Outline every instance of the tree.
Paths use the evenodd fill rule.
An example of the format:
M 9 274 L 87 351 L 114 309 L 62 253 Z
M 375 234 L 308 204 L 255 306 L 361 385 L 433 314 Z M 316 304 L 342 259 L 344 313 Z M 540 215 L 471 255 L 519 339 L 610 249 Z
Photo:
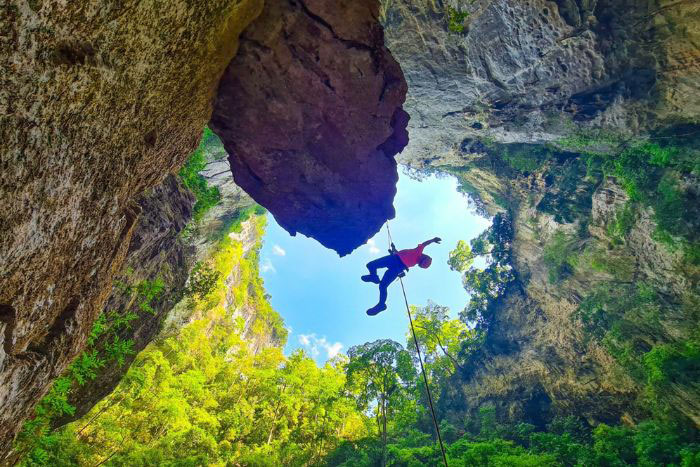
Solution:
M 450 265 L 453 269 L 463 272 L 463 283 L 465 288 L 471 296 L 470 302 L 460 314 L 460 318 L 466 323 L 475 323 L 475 329 L 479 332 L 485 332 L 491 319 L 490 305 L 504 294 L 509 283 L 513 281 L 515 277 L 511 263 L 511 246 L 513 231 L 510 219 L 505 214 L 499 214 L 494 217 L 491 227 L 471 241 L 470 250 L 463 241 L 458 242 L 457 247 L 450 254 Z M 474 257 L 482 257 L 488 266 L 484 269 L 473 266 Z
M 377 424 L 377 428 L 382 440 L 382 464 L 386 459 L 387 431 L 387 420 L 393 413 L 392 402 L 399 403 L 402 394 L 415 379 L 416 373 L 409 354 L 399 343 L 388 339 L 383 339 L 352 347 L 348 352 L 349 362 L 347 366 L 347 376 L 348 386 L 352 393 L 356 394 L 358 406 L 363 410 L 367 410 L 372 402 L 376 402 L 375 416 Z
M 426 366 L 434 376 L 438 375 L 443 379 L 457 371 L 462 368 L 457 359 L 461 343 L 471 332 L 467 326 L 459 320 L 449 318 L 449 308 L 440 306 L 430 300 L 425 307 L 411 307 L 416 335 L 420 349 L 424 356 Z M 412 333 L 408 332 L 407 337 L 407 347 L 410 353 L 415 356 Z
M 451 270 L 459 272 L 463 272 L 467 270 L 472 266 L 474 259 L 474 255 L 469 245 L 461 239 L 457 244 L 456 248 L 449 253 L 448 266 L 449 264 Z

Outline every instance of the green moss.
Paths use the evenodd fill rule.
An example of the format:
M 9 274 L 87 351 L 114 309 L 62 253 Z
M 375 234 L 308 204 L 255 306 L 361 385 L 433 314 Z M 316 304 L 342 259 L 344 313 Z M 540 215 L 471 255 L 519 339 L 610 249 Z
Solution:
M 573 239 L 561 231 L 556 231 L 545 245 L 543 253 L 543 259 L 549 270 L 549 281 L 553 284 L 559 283 L 573 273 L 577 264 L 577 252 Z
M 637 209 L 636 204 L 632 202 L 628 202 L 623 207 L 623 208 L 616 213 L 614 221 L 607 226 L 607 232 L 613 241 L 613 242 L 618 244 L 623 243 L 625 239 L 637 221 Z
M 541 168 L 544 163 L 554 157 L 554 151 L 545 145 L 525 144 L 506 144 L 499 145 L 497 150 L 501 158 L 512 168 L 520 172 L 526 173 L 533 172 Z

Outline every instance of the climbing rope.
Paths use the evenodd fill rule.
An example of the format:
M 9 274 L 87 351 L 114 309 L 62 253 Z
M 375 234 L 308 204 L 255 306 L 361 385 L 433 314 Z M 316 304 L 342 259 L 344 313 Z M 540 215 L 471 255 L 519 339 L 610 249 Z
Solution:
M 413 337 L 416 350 L 418 356 L 430 407 L 432 417 L 437 434 L 440 446 L 442 457 L 445 467 L 449 467 L 447 462 L 445 450 L 434 408 L 431 394 L 424 366 L 415 331 L 404 285 L 401 275 L 399 278 L 401 285 L 402 291 Z M 390 247 L 394 250 L 393 242 L 388 221 L 387 220 L 386 225 Z

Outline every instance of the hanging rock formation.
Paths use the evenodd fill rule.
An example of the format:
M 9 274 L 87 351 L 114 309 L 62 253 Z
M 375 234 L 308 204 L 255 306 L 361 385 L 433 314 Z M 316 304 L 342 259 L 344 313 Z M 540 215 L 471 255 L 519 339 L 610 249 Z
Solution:
M 307 0 L 296 2 L 273 0 L 266 4 L 265 11 L 242 36 L 241 51 L 228 68 L 220 85 L 211 125 L 225 143 L 235 181 L 274 215 L 279 224 L 293 234 L 301 232 L 344 255 L 366 242 L 394 213 L 392 204 L 398 177 L 394 157 L 408 142 L 406 128 L 408 116 L 401 108 L 406 92 L 406 84 L 399 66 L 384 45 L 382 29 L 377 20 L 378 6 L 374 0 L 346 0 L 334 2 Z
M 11 0 L 0 12 L 0 69 L 0 207 L 0 453 L 7 450 L 13 437 L 37 401 L 83 347 L 95 319 L 111 290 L 113 275 L 121 270 L 141 209 L 137 202 L 139 195 L 181 165 L 195 147 L 211 112 L 211 103 L 218 80 L 236 51 L 238 34 L 260 11 L 262 0 L 176 0 L 165 5 L 137 1 L 43 2 Z

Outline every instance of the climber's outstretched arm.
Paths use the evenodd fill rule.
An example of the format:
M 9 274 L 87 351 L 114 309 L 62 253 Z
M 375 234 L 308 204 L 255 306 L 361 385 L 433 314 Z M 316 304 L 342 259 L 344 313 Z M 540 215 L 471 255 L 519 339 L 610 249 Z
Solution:
M 441 238 L 437 237 L 432 238 L 422 243 L 421 246 L 424 247 L 430 245 L 431 243 L 435 243 L 439 244 L 441 242 Z

